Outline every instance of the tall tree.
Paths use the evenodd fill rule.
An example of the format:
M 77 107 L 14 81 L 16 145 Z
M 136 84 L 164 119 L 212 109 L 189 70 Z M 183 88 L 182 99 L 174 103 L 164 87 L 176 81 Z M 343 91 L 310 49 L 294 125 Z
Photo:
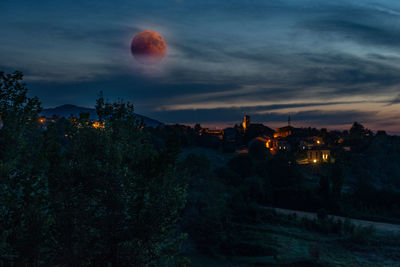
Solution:
M 177 156 L 174 149 L 166 145 L 166 149 L 157 151 L 153 147 L 143 130 L 143 124 L 135 118 L 133 104 L 121 102 L 107 104 L 101 96 L 96 105 L 98 115 L 105 128 L 96 128 L 87 122 L 87 118 L 83 116 L 70 127 L 66 134 L 69 140 L 63 151 L 55 146 L 48 174 L 52 193 L 52 209 L 55 220 L 56 250 L 55 263 L 67 262 L 71 267 L 79 264 L 99 266 L 103 265 L 120 266 L 141 266 L 166 262 L 177 252 L 176 247 L 181 239 L 177 235 L 176 228 L 180 210 L 184 206 L 186 185 L 175 174 L 174 164 Z M 55 141 L 56 132 L 52 134 Z
M 48 184 L 44 172 L 45 160 L 43 160 L 42 148 L 43 140 L 41 133 L 38 128 L 38 115 L 41 110 L 40 104 L 37 98 L 28 98 L 27 89 L 22 82 L 23 76 L 19 71 L 12 74 L 0 73 L 0 108 L 1 120 L 3 125 L 0 131 L 0 237 L 0 265 L 33 265 L 41 262 L 40 251 L 46 246 L 45 242 L 50 224 L 50 219 L 48 207 Z

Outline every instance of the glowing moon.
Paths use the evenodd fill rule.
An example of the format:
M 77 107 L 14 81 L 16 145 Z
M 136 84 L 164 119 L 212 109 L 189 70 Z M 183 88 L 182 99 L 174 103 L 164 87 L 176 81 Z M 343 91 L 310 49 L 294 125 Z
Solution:
M 166 43 L 162 36 L 158 33 L 154 31 L 144 31 L 137 34 L 133 39 L 131 45 L 131 52 L 135 59 L 144 64 L 153 64 L 157 63 L 162 60 L 166 52 Z

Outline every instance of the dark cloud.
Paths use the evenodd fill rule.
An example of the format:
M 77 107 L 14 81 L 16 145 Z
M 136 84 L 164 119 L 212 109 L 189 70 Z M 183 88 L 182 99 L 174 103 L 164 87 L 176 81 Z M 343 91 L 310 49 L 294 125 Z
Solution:
M 231 73 L 213 73 L 196 70 L 186 71 L 184 75 L 178 68 L 173 76 L 172 80 L 178 81 L 183 78 L 188 89 L 191 90 L 191 82 L 198 80 L 204 85 L 195 86 L 200 90 L 193 90 L 193 94 L 204 93 L 205 95 L 209 92 L 208 85 L 213 83 L 217 84 L 221 79 L 230 82 L 229 86 L 211 86 L 212 90 L 223 91 L 248 86 L 259 88 L 256 90 L 249 90 L 245 88 L 231 96 L 226 94 L 213 96 L 213 101 L 227 101 L 240 98 L 251 99 L 267 99 L 271 100 L 292 99 L 300 100 L 312 97 L 327 99 L 334 97 L 357 96 L 365 96 L 391 94 L 396 90 L 396 85 L 400 84 L 399 68 L 373 60 L 359 57 L 344 53 L 338 54 L 297 53 L 290 56 L 290 60 L 283 59 L 280 63 L 273 61 L 273 63 L 278 70 L 282 70 L 282 73 L 275 73 L 267 68 L 263 69 L 263 65 L 269 58 L 265 55 L 261 55 L 258 59 L 256 54 L 249 53 L 248 55 L 240 54 L 244 58 L 254 57 L 253 63 L 261 68 L 253 75 L 245 74 L 234 75 L 230 81 Z
M 289 114 L 286 112 L 279 112 L 280 109 L 291 108 L 327 106 L 333 106 L 339 104 L 348 104 L 348 105 L 360 103 L 360 102 L 322 102 L 318 103 L 283 104 L 281 104 L 263 106 L 245 107 L 214 108 L 210 109 L 196 109 L 172 110 L 164 110 L 156 112 L 151 112 L 152 116 L 163 121 L 172 123 L 175 122 L 191 123 L 198 122 L 203 122 L 212 123 L 224 121 L 235 121 L 239 120 L 245 115 L 251 115 L 254 121 L 265 122 L 281 122 L 286 120 Z M 362 121 L 367 118 L 371 119 L 371 115 L 377 112 L 364 112 L 355 110 L 343 111 L 338 110 L 328 111 L 314 109 L 309 111 L 290 112 L 290 115 L 297 120 L 314 122 L 326 124 L 328 121 L 334 124 L 343 123 L 348 123 L 354 120 Z
M 324 35 L 325 38 L 333 39 L 338 37 L 344 39 L 346 39 L 358 42 L 364 45 L 367 44 L 387 46 L 393 46 L 397 47 L 400 43 L 400 31 L 395 28 L 389 27 L 389 25 L 381 25 L 377 24 L 369 25 L 368 23 L 337 19 L 321 19 L 319 20 L 311 21 L 306 23 L 306 26 L 310 29 Z
M 309 69 L 309 74 L 304 82 L 307 85 L 311 86 L 316 85 L 328 87 L 335 87 L 335 90 L 329 92 L 330 94 L 341 95 L 357 95 L 362 94 L 377 93 L 377 90 L 393 90 L 389 87 L 400 83 L 400 77 L 397 75 L 399 68 L 378 62 L 358 57 L 342 53 L 344 54 L 330 55 L 308 55 L 307 58 L 312 61 L 316 62 L 317 65 Z
M 358 110 L 330 112 L 318 110 L 320 105 L 344 105 L 342 99 L 365 99 L 365 103 L 378 103 L 377 98 L 387 97 L 389 104 L 399 103 L 398 93 L 400 60 L 398 56 L 400 41 L 400 29 L 397 24 L 400 13 L 395 2 L 385 1 L 379 4 L 342 0 L 328 2 L 315 0 L 285 0 L 269 1 L 247 0 L 217 1 L 213 0 L 193 1 L 136 1 L 122 0 L 114 1 L 90 0 L 77 4 L 72 1 L 5 1 L 0 2 L 0 23 L 4 26 L 0 43 L 0 69 L 12 71 L 15 67 L 26 73 L 32 94 L 38 95 L 46 107 L 67 103 L 92 106 L 97 93 L 101 90 L 110 98 L 120 97 L 134 102 L 139 112 L 167 122 L 183 122 L 210 121 L 214 122 L 235 121 L 243 115 L 249 113 L 257 120 L 268 121 L 286 120 L 287 114 L 280 114 L 279 109 L 290 108 L 298 119 L 324 123 L 328 120 L 338 124 L 351 120 L 374 119 L 368 108 Z M 147 75 L 142 68 L 132 65 L 128 47 L 133 34 L 148 28 L 156 28 L 164 31 L 168 44 L 166 62 L 161 75 Z M 216 104 L 214 109 L 167 111 L 170 107 L 194 104 L 200 106 L 211 103 Z M 250 107 L 251 101 L 285 103 L 294 102 L 299 104 L 279 104 L 264 106 Z M 243 105 L 237 108 L 218 108 L 218 104 L 225 107 L 230 105 Z M 350 101 L 346 105 L 351 109 L 356 102 Z M 316 110 L 295 112 L 305 108 Z
M 333 125 L 348 124 L 355 122 L 353 121 L 358 121 L 363 123 L 369 121 L 376 119 L 376 111 L 371 111 L 365 112 L 367 111 L 351 110 L 336 110 L 332 111 L 314 110 L 309 111 L 305 111 L 294 113 L 292 116 L 294 120 L 305 121 L 312 123 L 314 125 L 325 125 L 329 124 Z
M 400 94 L 391 101 L 389 101 L 388 105 L 390 105 L 399 104 L 400 102 Z

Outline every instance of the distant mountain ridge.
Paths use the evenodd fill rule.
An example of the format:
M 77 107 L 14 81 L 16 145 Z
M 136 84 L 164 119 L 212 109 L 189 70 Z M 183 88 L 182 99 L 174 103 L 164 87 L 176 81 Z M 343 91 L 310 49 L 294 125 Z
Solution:
M 90 114 L 90 118 L 95 119 L 99 118 L 98 117 L 94 108 L 81 107 L 74 105 L 69 104 L 65 104 L 57 107 L 51 108 L 45 108 L 41 113 L 42 116 L 50 117 L 54 115 L 56 115 L 60 117 L 65 117 L 67 118 L 72 115 L 76 117 L 78 117 L 80 113 L 85 112 L 89 113 Z M 158 121 L 142 115 L 136 113 L 135 115 L 140 119 L 138 120 L 143 119 L 145 125 L 149 127 L 156 127 L 164 125 L 164 123 Z

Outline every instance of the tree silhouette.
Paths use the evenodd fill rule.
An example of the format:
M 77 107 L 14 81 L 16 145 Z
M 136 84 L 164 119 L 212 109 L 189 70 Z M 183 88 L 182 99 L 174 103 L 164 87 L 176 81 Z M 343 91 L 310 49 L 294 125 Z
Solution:
M 22 74 L 18 72 L 11 75 L 0 74 L 0 109 L 3 126 L 0 132 L 0 207 L 0 266 L 55 266 L 146 266 L 169 262 L 176 255 L 181 238 L 177 231 L 177 222 L 186 197 L 186 183 L 175 174 L 175 164 L 178 150 L 173 142 L 167 143 L 164 149 L 155 150 L 148 135 L 143 132 L 143 123 L 136 119 L 132 104 L 122 102 L 108 103 L 100 96 L 96 107 L 100 120 L 105 123 L 105 128 L 94 128 L 85 113 L 79 119 L 58 121 L 47 125 L 47 129 L 38 127 L 38 114 L 41 110 L 38 98 L 27 98 L 27 90 L 22 83 Z

